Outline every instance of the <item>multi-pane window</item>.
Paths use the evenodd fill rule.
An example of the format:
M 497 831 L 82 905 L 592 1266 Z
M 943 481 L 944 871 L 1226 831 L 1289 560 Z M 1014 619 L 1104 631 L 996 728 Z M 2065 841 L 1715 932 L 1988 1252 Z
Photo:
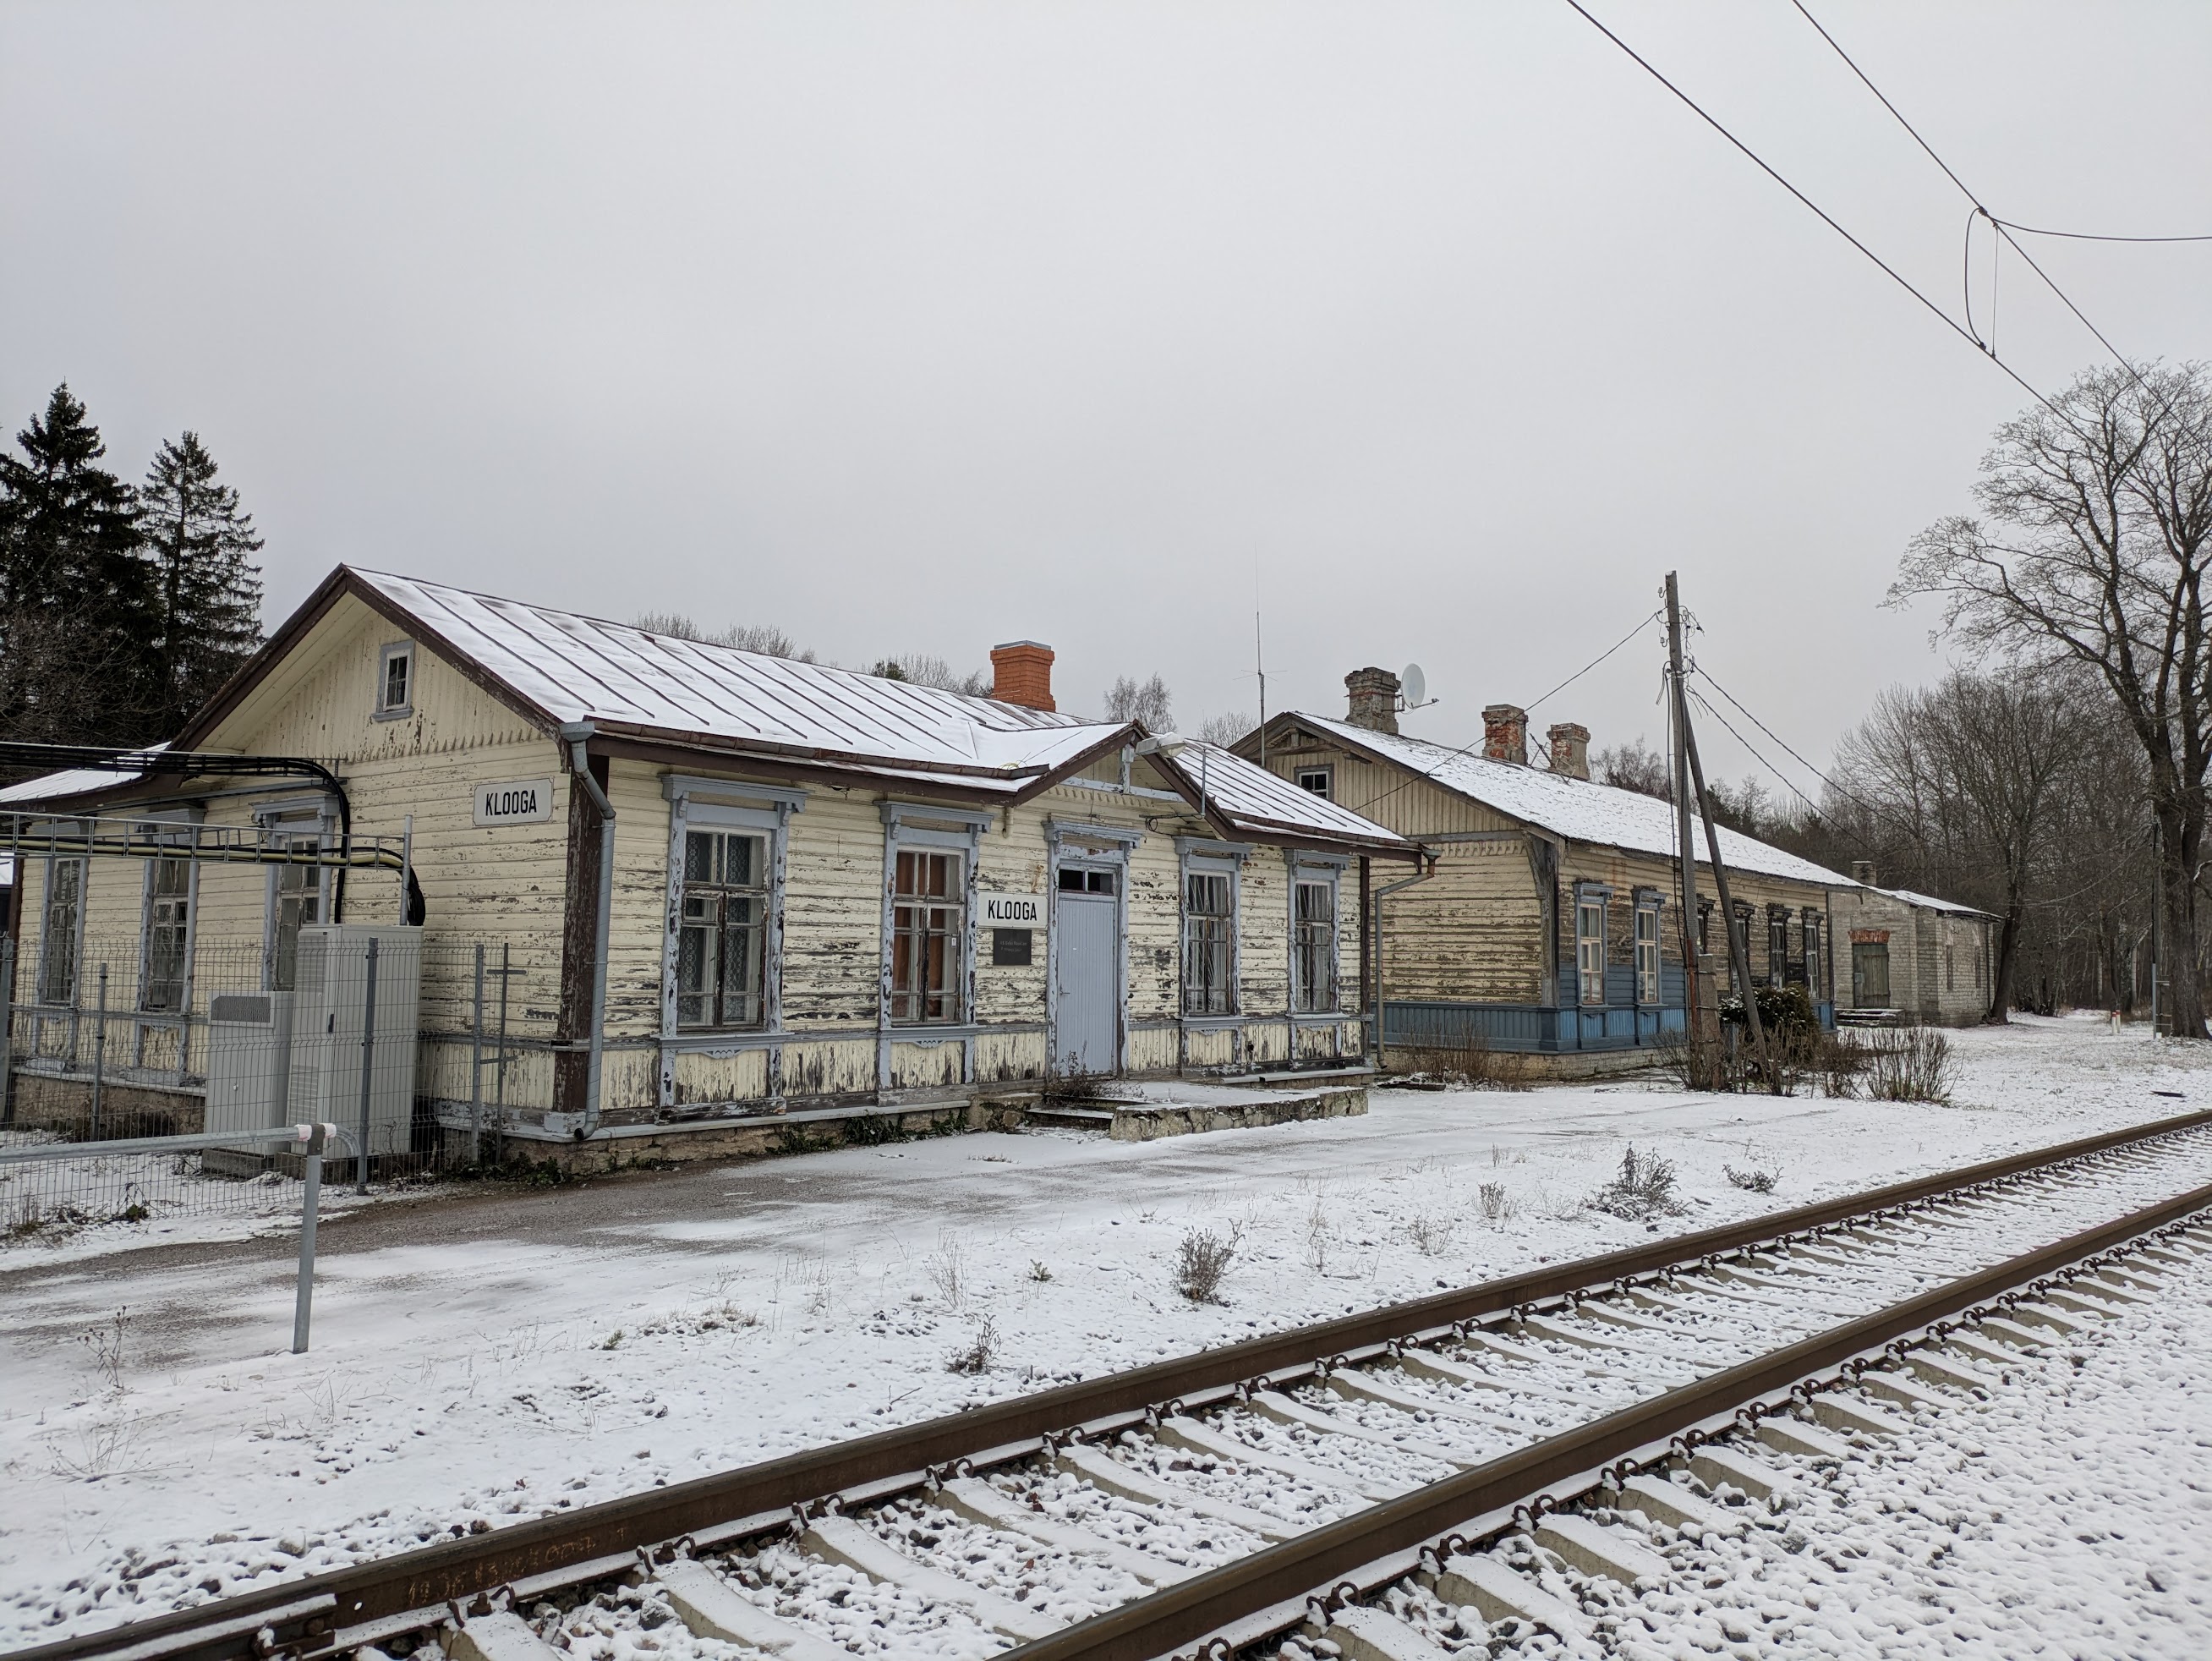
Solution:
M 1636 909 L 1634 945 L 1638 1001 L 1644 1005 L 1656 1005 L 1660 1001 L 1661 973 L 1661 952 L 1658 909 L 1646 904 Z
M 1606 941 L 1605 937 L 1607 906 L 1602 900 L 1583 900 L 1577 903 L 1577 958 L 1581 1003 L 1602 1004 L 1605 1001 Z
M 380 658 L 376 710 L 381 715 L 408 714 L 411 709 L 413 649 L 410 644 L 403 643 L 385 648 Z
M 1787 978 L 1788 959 L 1788 913 L 1780 907 L 1770 907 L 1767 919 L 1767 965 L 1769 983 L 1778 987 L 1783 985 Z
M 1234 1012 L 1233 959 L 1233 883 L 1227 873 L 1192 871 L 1186 873 L 1184 887 L 1183 1007 L 1188 1014 L 1224 1014 Z
M 1806 982 L 1810 995 L 1816 1000 L 1823 996 L 1826 983 L 1826 972 L 1822 942 L 1821 918 L 1818 913 L 1808 910 L 1802 916 L 1801 922 L 1806 968 Z
M 900 1023 L 957 1022 L 963 1015 L 961 989 L 964 928 L 963 856 L 960 854 L 905 849 L 896 854 L 894 884 L 891 1019 Z
M 686 831 L 677 960 L 677 1018 L 679 1029 L 749 1028 L 763 1021 L 765 922 L 768 901 L 765 837 L 747 833 L 694 830 Z
M 191 879 L 191 863 L 183 858 L 161 858 L 150 861 L 149 887 L 145 920 L 144 976 L 141 989 L 140 1008 L 147 1012 L 175 1012 L 183 1008 L 188 932 Z
M 1298 1013 L 1328 1013 L 1337 1010 L 1335 884 L 1333 880 L 1300 879 L 1294 885 L 1293 1007 Z
M 73 997 L 76 981 L 79 922 L 83 897 L 85 861 L 80 859 L 55 859 L 49 862 L 41 939 L 41 959 L 38 993 L 40 1002 L 51 1005 L 67 1004 Z
M 1297 782 L 1300 788 L 1311 793 L 1327 798 L 1332 795 L 1332 770 L 1326 766 L 1315 768 L 1300 768 L 1297 773 Z
M 318 865 L 284 864 L 276 867 L 269 975 L 269 988 L 275 990 L 292 989 L 295 985 L 298 942 L 301 929 L 320 922 L 321 872 Z M 304 850 L 319 847 L 319 840 L 311 838 L 294 842 L 289 846 Z

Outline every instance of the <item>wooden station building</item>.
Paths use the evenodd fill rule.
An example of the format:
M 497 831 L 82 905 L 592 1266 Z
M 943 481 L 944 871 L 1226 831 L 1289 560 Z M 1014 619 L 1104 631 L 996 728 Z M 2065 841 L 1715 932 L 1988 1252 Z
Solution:
M 1279 715 L 1236 747 L 1289 782 L 1416 840 L 1434 860 L 1421 875 L 1378 887 L 1376 934 L 1386 1047 L 1461 1049 L 1471 1044 L 1565 1058 L 1613 1055 L 1621 1062 L 1686 1028 L 1673 804 L 1589 780 L 1587 730 L 1571 723 L 1551 727 L 1548 767 L 1529 764 L 1525 713 L 1504 703 L 1486 709 L 1483 743 L 1462 750 L 1399 733 L 1399 677 L 1370 667 L 1348 675 L 1349 711 L 1341 720 L 1296 712 Z M 1720 839 L 1755 979 L 1805 985 L 1824 1025 L 1833 1019 L 1831 894 L 1851 879 L 1729 830 Z M 1727 972 L 1727 941 L 1712 916 L 1717 900 L 1710 865 L 1699 860 L 1698 946 Z
M 489 942 L 514 974 L 506 1106 L 549 1134 L 774 1105 L 971 1100 L 1073 1074 L 1164 1075 L 1328 1065 L 1364 1054 L 1359 904 L 1371 865 L 1410 871 L 1415 853 L 1406 837 L 1222 749 L 1055 711 L 1048 648 L 1023 641 L 994 650 L 994 697 L 978 697 L 679 638 L 406 578 L 340 567 L 172 743 L 175 751 L 314 758 L 328 773 L 219 789 L 166 774 L 52 777 L 0 793 L 0 810 L 234 830 L 306 848 L 410 830 L 424 953 L 420 1007 L 453 1025 L 467 1006 L 463 952 L 433 946 Z M 263 987 L 284 988 L 302 925 L 401 918 L 397 877 L 356 870 L 346 894 L 329 870 L 69 857 L 66 852 L 21 862 L 19 1013 L 83 1005 L 82 942 L 129 936 L 170 955 L 249 942 Z M 447 1107 L 470 1098 L 468 1045 L 424 1045 L 416 1092 Z M 171 1055 L 152 1071 L 188 1092 L 193 1068 Z M 200 1007 L 184 1009 L 147 1013 L 188 1038 Z

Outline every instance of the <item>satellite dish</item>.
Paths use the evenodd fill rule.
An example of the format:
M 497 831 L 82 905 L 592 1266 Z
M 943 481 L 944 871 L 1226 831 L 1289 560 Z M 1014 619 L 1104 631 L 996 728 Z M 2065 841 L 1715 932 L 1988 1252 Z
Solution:
M 1401 677 L 1402 695 L 1407 709 L 1421 707 L 1426 701 L 1425 677 L 1418 663 L 1409 663 L 1403 671 Z

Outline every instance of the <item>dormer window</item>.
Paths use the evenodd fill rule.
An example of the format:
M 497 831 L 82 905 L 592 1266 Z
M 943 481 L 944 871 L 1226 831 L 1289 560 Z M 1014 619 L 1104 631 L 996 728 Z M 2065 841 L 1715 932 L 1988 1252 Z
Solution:
M 406 641 L 385 646 L 380 654 L 375 715 L 379 720 L 405 716 L 412 713 L 413 678 L 412 674 L 413 645 Z
M 1333 797 L 1333 769 L 1326 765 L 1298 768 L 1295 780 L 1301 788 L 1326 799 Z

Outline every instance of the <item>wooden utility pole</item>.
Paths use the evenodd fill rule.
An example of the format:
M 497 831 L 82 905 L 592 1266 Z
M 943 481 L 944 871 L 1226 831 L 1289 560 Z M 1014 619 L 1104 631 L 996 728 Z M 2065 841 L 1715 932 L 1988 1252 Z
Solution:
M 1759 1063 L 1773 1092 L 1782 1094 L 1782 1082 L 1772 1063 L 1763 1021 L 1758 1010 L 1749 967 L 1747 945 L 1738 931 L 1714 815 L 1687 709 L 1686 684 L 1678 678 L 1676 683 L 1682 745 L 1703 820 L 1732 964 Z M 1669 598 L 1675 596 L 1670 579 Z
M 1683 665 L 1683 636 L 1676 573 L 1668 572 L 1664 581 L 1668 630 L 1674 794 L 1677 812 L 1678 873 L 1687 1039 L 1693 1048 L 1710 1036 L 1698 1031 L 1700 1010 L 1695 862 L 1686 739 L 1688 722 Z

